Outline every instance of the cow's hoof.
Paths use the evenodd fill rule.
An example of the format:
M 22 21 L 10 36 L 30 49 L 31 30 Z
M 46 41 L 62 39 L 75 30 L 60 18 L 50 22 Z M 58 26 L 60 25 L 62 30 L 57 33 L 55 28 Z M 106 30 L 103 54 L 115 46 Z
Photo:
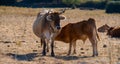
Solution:
M 97 54 L 93 54 L 92 57 L 97 57 L 99 55 Z
M 55 54 L 51 54 L 52 57 L 55 57 Z
M 44 52 L 43 51 L 42 56 L 46 56 L 46 52 Z
M 46 54 L 42 54 L 42 56 L 46 56 Z
M 51 56 L 54 57 L 56 55 L 53 53 L 51 53 Z

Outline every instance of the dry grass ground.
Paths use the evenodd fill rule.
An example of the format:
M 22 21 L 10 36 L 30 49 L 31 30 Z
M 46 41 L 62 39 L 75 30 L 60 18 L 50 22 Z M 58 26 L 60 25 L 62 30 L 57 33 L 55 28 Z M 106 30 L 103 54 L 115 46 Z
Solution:
M 66 56 L 68 49 L 68 45 L 67 43 L 59 42 L 56 41 L 55 53 L 56 55 L 55 57 L 51 57 L 49 52 L 47 55 L 48 56 L 41 56 L 42 47 L 41 49 L 39 38 L 38 38 L 33 34 L 32 29 L 32 25 L 34 21 L 36 18 L 37 13 L 42 9 L 40 8 L 35 9 L 29 8 L 24 8 L 10 7 L 0 6 L 0 64 L 120 64 L 120 39 L 116 38 L 111 38 L 104 33 L 99 33 L 100 39 L 102 39 L 98 42 L 98 46 L 99 56 L 97 57 L 91 57 L 92 53 L 92 49 L 91 44 L 88 39 L 84 45 L 81 40 L 78 40 L 77 43 L 77 54 L 69 56 Z M 105 10 L 95 10 L 91 11 L 87 10 L 82 10 L 76 9 L 74 10 L 68 10 L 63 14 L 65 15 L 67 19 L 62 22 L 61 21 L 61 26 L 63 26 L 69 23 L 72 23 L 80 21 L 86 19 L 90 18 L 90 17 L 95 19 L 97 27 L 98 27 L 106 23 L 107 24 L 111 26 L 119 26 L 120 24 L 120 14 L 107 14 L 103 11 Z M 82 47 L 83 49 L 83 50 L 81 49 Z

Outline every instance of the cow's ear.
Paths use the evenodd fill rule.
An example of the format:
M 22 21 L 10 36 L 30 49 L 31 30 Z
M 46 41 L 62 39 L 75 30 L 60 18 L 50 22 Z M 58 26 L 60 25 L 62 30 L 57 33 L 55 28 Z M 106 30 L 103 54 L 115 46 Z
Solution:
M 37 15 L 37 17 L 39 17 L 41 13 L 40 11 Z
M 65 20 L 67 18 L 63 15 L 60 15 L 60 20 Z
M 46 17 L 47 21 L 52 21 L 51 16 L 52 15 L 49 15 Z

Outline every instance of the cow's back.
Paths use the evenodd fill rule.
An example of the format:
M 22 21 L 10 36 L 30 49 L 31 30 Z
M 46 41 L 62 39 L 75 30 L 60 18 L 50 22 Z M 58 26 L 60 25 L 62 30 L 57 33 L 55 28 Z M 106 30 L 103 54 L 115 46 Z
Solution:
M 42 14 L 38 16 L 37 17 L 33 25 L 33 31 L 36 36 L 40 37 L 40 36 L 42 32 L 43 28 L 44 28 L 46 27 L 42 25 L 45 23 L 45 14 Z
M 84 21 L 76 23 L 77 24 L 73 24 L 72 29 L 73 33 L 72 31 L 71 34 L 69 35 L 71 35 L 73 39 L 78 40 L 76 39 L 86 40 L 89 35 L 90 35 L 93 29 L 94 22 L 89 21 L 85 21 L 84 19 Z

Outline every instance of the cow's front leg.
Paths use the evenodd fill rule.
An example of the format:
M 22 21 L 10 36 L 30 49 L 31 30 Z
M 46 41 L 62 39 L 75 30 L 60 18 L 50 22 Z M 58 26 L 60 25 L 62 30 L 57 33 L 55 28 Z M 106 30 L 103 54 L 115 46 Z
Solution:
M 48 53 L 49 51 L 49 42 L 51 41 L 47 40 L 47 44 L 46 42 L 47 49 L 46 49 Z
M 46 54 L 46 44 L 45 39 L 41 39 L 41 41 L 43 44 L 43 48 L 42 55 L 45 56 Z
M 54 57 L 55 56 L 54 51 L 54 41 L 52 39 L 51 44 L 51 56 Z

